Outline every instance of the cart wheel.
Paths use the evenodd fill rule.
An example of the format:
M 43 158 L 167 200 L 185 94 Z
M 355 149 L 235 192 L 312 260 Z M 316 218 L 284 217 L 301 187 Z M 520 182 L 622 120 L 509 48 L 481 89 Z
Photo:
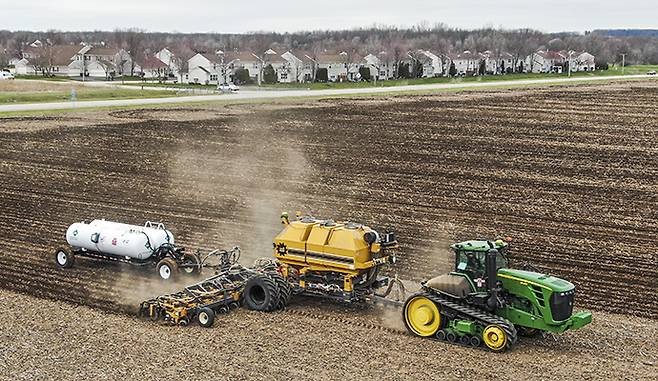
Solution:
M 176 262 L 171 258 L 165 258 L 158 262 L 157 267 L 157 272 L 161 279 L 166 280 L 173 280 L 178 272 L 179 268 Z
M 215 318 L 215 314 L 213 310 L 209 308 L 205 307 L 204 307 L 199 310 L 199 311 L 196 318 L 199 325 L 205 328 L 207 328 L 212 327 Z
M 71 268 L 74 263 L 74 253 L 70 252 L 63 248 L 58 248 L 55 252 L 55 259 L 56 265 L 60 268 Z
M 181 266 L 180 268 L 183 273 L 187 275 L 195 275 L 201 273 L 201 267 L 200 263 L 201 261 L 198 255 L 193 253 L 184 253 L 183 256 Z

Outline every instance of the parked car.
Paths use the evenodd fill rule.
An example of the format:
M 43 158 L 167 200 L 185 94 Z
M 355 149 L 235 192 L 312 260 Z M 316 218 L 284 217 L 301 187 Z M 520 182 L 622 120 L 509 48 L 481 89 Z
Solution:
M 235 92 L 239 91 L 240 87 L 232 83 L 228 83 L 227 85 L 226 83 L 224 84 L 218 85 L 218 90 L 222 91 L 223 92 Z
M 654 70 L 650 71 L 649 72 L 648 70 L 647 75 L 655 75 L 658 73 Z
M 15 79 L 14 75 L 13 74 L 8 72 L 3 71 L 1 72 L 0 73 L 0 80 L 11 80 Z

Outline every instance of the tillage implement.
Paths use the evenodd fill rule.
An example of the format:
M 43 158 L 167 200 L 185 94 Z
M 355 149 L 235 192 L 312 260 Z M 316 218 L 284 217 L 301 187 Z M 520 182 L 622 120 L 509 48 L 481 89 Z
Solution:
M 184 326 L 194 321 L 204 327 L 212 327 L 216 314 L 228 313 L 232 309 L 238 308 L 243 302 L 251 309 L 265 311 L 270 311 L 285 306 L 290 295 L 290 288 L 281 276 L 271 261 L 263 260 L 259 261 L 251 269 L 238 263 L 240 252 L 239 247 L 234 247 L 231 251 L 216 250 L 209 253 L 203 258 L 202 262 L 206 268 L 215 268 L 215 275 L 175 293 L 159 296 L 141 303 L 138 315 L 150 318 L 154 321 L 163 320 L 170 323 Z M 210 265 L 207 259 L 212 257 L 219 257 L 219 263 L 215 265 Z
M 408 330 L 416 335 L 477 347 L 483 344 L 487 348 L 496 352 L 505 350 L 515 343 L 519 334 L 532 336 L 540 332 L 560 333 L 580 328 L 590 323 L 592 319 L 591 312 L 573 312 L 575 286 L 568 281 L 540 273 L 509 268 L 506 256 L 509 247 L 506 241 L 471 240 L 451 245 L 455 255 L 455 270 L 422 283 L 421 290 L 408 298 L 403 307 L 403 320 Z

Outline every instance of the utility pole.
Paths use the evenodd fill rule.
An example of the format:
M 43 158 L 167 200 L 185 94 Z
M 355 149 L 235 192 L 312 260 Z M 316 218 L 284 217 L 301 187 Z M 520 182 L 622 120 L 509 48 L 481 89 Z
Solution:
M 622 58 L 622 75 L 624 74 L 625 66 L 625 55 L 627 54 L 621 54 Z
M 570 50 L 569 52 L 568 63 L 568 77 L 572 76 L 571 75 L 571 62 L 573 51 Z

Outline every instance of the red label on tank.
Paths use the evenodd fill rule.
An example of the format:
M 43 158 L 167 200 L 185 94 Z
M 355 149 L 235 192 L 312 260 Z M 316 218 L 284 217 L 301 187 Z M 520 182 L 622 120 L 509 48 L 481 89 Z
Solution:
M 111 242 L 112 245 L 116 246 L 117 242 L 117 239 L 115 238 L 113 238 Z

